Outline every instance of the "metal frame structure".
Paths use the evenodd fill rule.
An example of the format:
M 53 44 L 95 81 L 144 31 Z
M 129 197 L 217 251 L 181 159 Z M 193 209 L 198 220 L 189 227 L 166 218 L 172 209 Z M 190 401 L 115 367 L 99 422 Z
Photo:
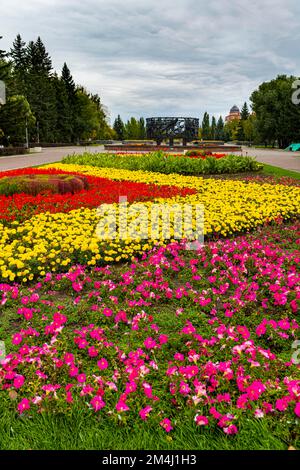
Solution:
M 174 139 L 182 139 L 184 147 L 188 142 L 198 138 L 199 123 L 199 119 L 195 118 L 179 117 L 153 117 L 146 119 L 147 138 L 155 140 L 159 146 L 164 140 L 168 139 L 170 146 L 173 146 Z

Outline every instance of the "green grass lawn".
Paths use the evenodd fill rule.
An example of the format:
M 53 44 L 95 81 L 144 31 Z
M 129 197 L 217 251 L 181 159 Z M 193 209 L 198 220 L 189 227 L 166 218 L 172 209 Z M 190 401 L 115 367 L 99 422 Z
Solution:
M 300 172 L 299 172 L 288 170 L 278 167 L 266 164 L 264 164 L 263 172 L 261 172 L 265 175 L 275 176 L 280 177 L 288 177 L 298 179 L 300 179 Z
M 8 409 L 12 406 L 3 399 L 0 405 L 0 450 L 7 450 L 128 450 L 132 449 L 137 450 L 286 450 L 292 442 L 288 432 L 282 428 L 281 423 L 274 419 L 268 422 L 255 420 L 244 421 L 237 436 L 225 436 L 221 429 L 209 430 L 205 429 L 199 430 L 188 423 L 181 422 L 171 435 L 167 435 L 164 431 L 158 432 L 156 427 L 150 425 L 146 427 L 142 424 L 131 427 L 112 425 L 111 421 L 107 421 L 92 414 L 81 410 L 73 410 L 71 415 L 58 415 L 44 414 L 30 418 L 20 417 Z

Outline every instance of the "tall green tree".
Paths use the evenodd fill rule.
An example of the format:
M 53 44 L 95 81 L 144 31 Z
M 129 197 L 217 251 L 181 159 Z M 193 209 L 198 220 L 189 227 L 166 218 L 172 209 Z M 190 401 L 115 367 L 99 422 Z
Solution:
M 243 121 L 247 120 L 250 114 L 248 107 L 247 102 L 245 102 L 241 111 L 241 118 Z
M 74 99 L 76 95 L 76 86 L 74 80 L 72 76 L 69 68 L 65 62 L 62 69 L 61 78 L 65 86 L 69 101 L 75 100 Z
M 125 138 L 125 127 L 120 115 L 118 115 L 114 122 L 113 127 L 114 131 L 115 130 L 117 137 L 118 140 L 124 140 Z
M 9 72 L 9 64 L 6 59 L 7 59 L 7 53 L 3 50 L 0 49 L 0 80 L 4 80 L 3 81 L 7 79 Z M 2 38 L 2 36 L 0 36 L 0 41 Z
M 280 148 L 284 148 L 294 141 L 300 141 L 300 106 L 293 103 L 292 98 L 293 89 L 292 86 L 297 77 L 283 75 L 279 75 L 276 79 L 261 84 L 258 89 L 253 92 L 250 98 L 252 104 L 252 108 L 256 115 L 257 125 L 257 129 L 261 142 L 273 145 L 277 141 Z
M 73 114 L 70 105 L 67 91 L 63 80 L 54 73 L 53 80 L 53 84 L 55 92 L 56 100 L 56 114 L 55 139 L 56 142 L 64 142 L 71 143 L 73 134 Z
M 8 106 L 2 110 L 2 121 L 8 141 L 22 139 L 24 122 L 28 124 L 31 141 L 36 142 L 39 136 L 40 142 L 71 142 L 82 139 L 109 139 L 114 135 L 114 131 L 110 128 L 106 109 L 102 104 L 99 96 L 88 93 L 84 88 L 77 86 L 66 63 L 65 62 L 60 77 L 53 71 L 51 58 L 41 38 L 26 44 L 19 33 L 10 50 L 11 65 L 7 60 L 7 54 L 0 50 L 0 79 L 5 79 L 7 87 Z M 0 131 L 2 136 L 4 131 Z
M 22 39 L 21 35 L 19 33 L 16 38 L 10 51 L 10 56 L 12 60 L 12 68 L 13 72 L 12 77 L 12 83 L 11 88 L 13 93 L 25 95 L 26 93 L 27 62 L 26 43 Z
M 245 139 L 244 129 L 243 125 L 245 121 L 241 119 L 242 120 L 239 120 L 237 129 L 236 138 L 239 141 L 244 141 Z
M 146 128 L 145 121 L 143 117 L 142 116 L 139 120 L 139 137 L 141 140 L 145 140 L 146 138 Z
M 89 95 L 91 100 L 96 106 L 97 114 L 97 118 L 98 122 L 96 134 L 96 139 L 111 139 L 113 134 L 113 132 L 108 123 L 108 120 L 104 106 L 102 104 L 100 96 L 97 94 L 93 94 Z
M 139 140 L 140 138 L 140 126 L 138 120 L 135 118 L 133 117 L 129 120 L 128 120 L 125 126 L 125 135 L 127 140 Z
M 212 119 L 211 126 L 211 130 L 210 135 L 211 133 L 211 139 L 214 140 L 216 139 L 216 131 L 217 125 L 215 116 L 213 116 Z
M 39 131 L 39 137 L 42 142 L 51 142 L 55 141 L 55 137 L 56 131 L 55 127 L 57 122 L 56 95 L 53 79 L 52 70 L 52 64 L 51 59 L 40 37 L 39 37 L 36 42 L 30 41 L 26 49 L 28 65 L 28 71 L 26 79 L 26 96 L 31 106 L 32 111 L 36 118 Z M 37 141 L 37 131 L 34 136 Z
M 202 139 L 205 140 L 210 140 L 211 138 L 211 134 L 210 119 L 209 115 L 206 111 L 204 114 L 204 116 L 202 122 Z
M 226 123 L 224 127 L 224 136 L 226 141 L 233 141 L 237 140 L 238 130 L 240 122 L 240 120 L 239 119 L 235 119 L 227 122 Z
M 20 145 L 25 143 L 25 128 L 34 129 L 35 122 L 35 118 L 32 112 L 29 104 L 26 98 L 21 95 L 13 95 L 8 98 L 6 105 L 0 107 L 0 127 L 4 132 L 7 144 L 16 144 Z
M 245 122 L 244 120 L 243 126 L 244 128 L 245 140 L 251 142 L 255 142 L 259 143 L 259 139 L 257 133 L 257 123 L 256 116 L 255 114 L 251 114 Z
M 224 122 L 222 116 L 220 116 L 217 122 L 216 131 L 216 140 L 224 140 Z

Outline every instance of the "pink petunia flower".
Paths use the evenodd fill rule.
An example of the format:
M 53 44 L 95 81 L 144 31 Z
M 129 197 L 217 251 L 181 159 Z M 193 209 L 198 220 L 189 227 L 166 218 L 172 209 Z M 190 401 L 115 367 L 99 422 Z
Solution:
M 81 375 L 80 373 L 77 377 L 77 381 L 80 383 L 85 383 L 86 381 L 86 376 L 83 372 Z
M 199 415 L 196 415 L 195 417 L 195 421 L 197 426 L 204 426 L 208 425 L 209 421 L 208 421 L 207 417 Z
M 224 433 L 228 435 L 234 435 L 238 433 L 238 430 L 236 426 L 231 424 L 230 426 L 223 428 Z
M 170 420 L 168 418 L 164 418 L 160 423 L 160 426 L 162 426 L 164 430 L 168 433 L 172 430 L 173 430 L 172 424 Z
M 105 358 L 101 358 L 97 363 L 98 367 L 100 370 L 104 370 L 108 368 L 108 362 Z
M 125 402 L 126 401 L 120 400 L 119 401 L 116 406 L 116 410 L 120 412 L 124 412 L 129 410 L 129 408 Z
M 145 348 L 150 349 L 154 349 L 156 346 L 156 342 L 152 337 L 148 337 L 144 342 L 144 344 Z
M 21 388 L 23 385 L 25 381 L 25 380 L 24 376 L 20 375 L 18 376 L 16 376 L 13 382 L 13 386 L 17 389 Z
M 297 416 L 300 417 L 300 402 L 298 402 L 295 407 L 294 411 Z
M 95 411 L 99 411 L 103 408 L 105 407 L 105 403 L 100 396 L 97 395 L 92 399 L 90 403 L 93 408 Z
M 23 340 L 23 338 L 21 334 L 17 333 L 13 335 L 12 340 L 12 344 L 15 345 L 19 345 Z
M 139 415 L 140 416 L 143 421 L 144 419 L 144 421 L 148 419 L 149 415 L 152 410 L 152 407 L 150 406 L 146 406 L 146 407 L 140 410 Z
M 28 399 L 24 398 L 25 399 L 22 399 L 20 403 L 19 403 L 17 407 L 20 414 L 21 414 L 25 411 L 30 409 L 30 401 Z

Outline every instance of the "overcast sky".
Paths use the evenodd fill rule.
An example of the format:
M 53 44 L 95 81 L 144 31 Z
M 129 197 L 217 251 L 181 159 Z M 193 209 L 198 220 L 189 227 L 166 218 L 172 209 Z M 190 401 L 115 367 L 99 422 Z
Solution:
M 233 103 L 241 107 L 255 88 L 263 81 L 271 79 L 280 73 L 300 75 L 300 0 L 245 0 L 34 0 L 0 0 L 0 35 L 4 37 L 0 44 L 1 49 L 9 49 L 15 36 L 20 33 L 25 41 L 30 41 L 40 35 L 52 57 L 54 68 L 60 70 L 66 60 L 76 81 L 101 96 L 103 103 L 108 106 L 113 119 L 119 112 L 124 119 L 133 116 L 182 115 L 202 118 L 205 109 L 211 114 L 226 116 Z

